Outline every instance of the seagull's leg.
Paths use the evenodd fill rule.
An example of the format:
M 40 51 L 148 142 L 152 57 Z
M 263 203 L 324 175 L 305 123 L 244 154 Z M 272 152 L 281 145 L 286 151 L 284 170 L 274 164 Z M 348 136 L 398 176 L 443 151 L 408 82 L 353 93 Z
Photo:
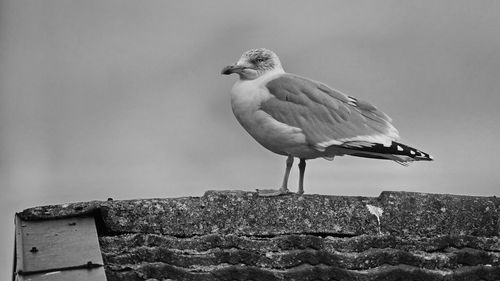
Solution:
M 286 193 L 289 192 L 288 187 L 287 189 L 288 180 L 291 169 L 293 165 L 294 160 L 293 156 L 290 155 L 286 160 L 286 167 L 282 185 L 280 189 L 282 191 Z
M 303 183 L 304 179 L 304 175 L 306 166 L 306 162 L 304 158 L 300 158 L 300 163 L 298 164 L 299 170 L 299 181 L 298 194 L 303 194 L 304 192 Z
M 290 192 L 287 187 L 288 180 L 291 169 L 293 165 L 294 160 L 293 156 L 289 155 L 286 160 L 286 167 L 282 185 L 280 189 L 278 190 L 257 190 L 260 196 L 274 196 L 286 194 L 290 193 Z

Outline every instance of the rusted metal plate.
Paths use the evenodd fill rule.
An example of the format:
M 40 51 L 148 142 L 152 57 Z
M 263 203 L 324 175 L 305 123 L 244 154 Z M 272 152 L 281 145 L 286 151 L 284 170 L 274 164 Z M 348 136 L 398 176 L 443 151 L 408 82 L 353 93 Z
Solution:
M 82 281 L 105 281 L 106 279 L 105 272 L 103 266 L 98 268 L 90 269 L 91 270 L 83 269 L 78 269 L 68 270 L 56 271 L 45 273 L 32 274 L 23 276 L 24 275 L 19 275 L 17 280 L 20 281 Z
M 16 271 L 19 280 L 27 280 L 29 275 L 30 280 L 57 280 L 58 276 L 63 276 L 72 275 L 86 277 L 82 279 L 59 279 L 62 280 L 106 280 L 105 277 L 100 279 L 87 279 L 89 273 L 95 276 L 104 276 L 103 262 L 100 250 L 94 218 L 90 217 L 81 217 L 51 220 L 29 221 L 24 221 L 16 216 Z M 38 279 L 33 279 L 36 275 Z

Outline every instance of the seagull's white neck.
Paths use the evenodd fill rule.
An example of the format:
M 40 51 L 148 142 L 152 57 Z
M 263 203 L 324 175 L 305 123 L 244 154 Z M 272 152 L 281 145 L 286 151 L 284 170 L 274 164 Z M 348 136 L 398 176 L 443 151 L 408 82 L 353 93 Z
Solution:
M 273 76 L 277 74 L 284 74 L 285 72 L 281 65 L 279 65 L 277 66 L 271 70 L 268 71 L 261 76 L 266 76 L 268 75 Z
M 231 100 L 235 114 L 238 118 L 240 114 L 247 113 L 257 110 L 262 102 L 270 98 L 270 95 L 268 91 L 263 89 L 268 82 L 280 75 L 286 74 L 282 67 L 267 71 L 255 79 L 249 80 L 239 78 L 233 86 L 231 93 Z

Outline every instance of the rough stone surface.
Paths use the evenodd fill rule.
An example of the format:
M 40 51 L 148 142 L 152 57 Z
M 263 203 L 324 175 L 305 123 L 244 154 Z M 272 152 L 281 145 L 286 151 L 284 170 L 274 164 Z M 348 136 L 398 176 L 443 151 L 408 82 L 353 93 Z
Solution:
M 315 195 L 267 197 L 260 197 L 254 192 L 233 191 L 221 192 L 209 191 L 202 197 L 92 202 L 47 206 L 28 209 L 19 214 L 24 220 L 37 220 L 88 215 L 95 215 L 108 280 L 500 280 L 500 202 L 497 198 L 399 192 L 383 192 L 378 198 Z

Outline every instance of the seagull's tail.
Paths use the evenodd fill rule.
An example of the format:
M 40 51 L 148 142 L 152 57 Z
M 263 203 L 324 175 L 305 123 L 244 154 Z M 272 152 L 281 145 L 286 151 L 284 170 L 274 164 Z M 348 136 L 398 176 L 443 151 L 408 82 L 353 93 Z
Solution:
M 427 153 L 403 144 L 393 141 L 390 146 L 385 146 L 381 144 L 370 143 L 370 145 L 357 146 L 353 146 L 348 143 L 345 143 L 341 146 L 348 148 L 351 150 L 348 154 L 359 157 L 382 159 L 387 159 L 392 160 L 402 165 L 407 166 L 409 162 L 416 161 L 432 161 L 433 157 Z

